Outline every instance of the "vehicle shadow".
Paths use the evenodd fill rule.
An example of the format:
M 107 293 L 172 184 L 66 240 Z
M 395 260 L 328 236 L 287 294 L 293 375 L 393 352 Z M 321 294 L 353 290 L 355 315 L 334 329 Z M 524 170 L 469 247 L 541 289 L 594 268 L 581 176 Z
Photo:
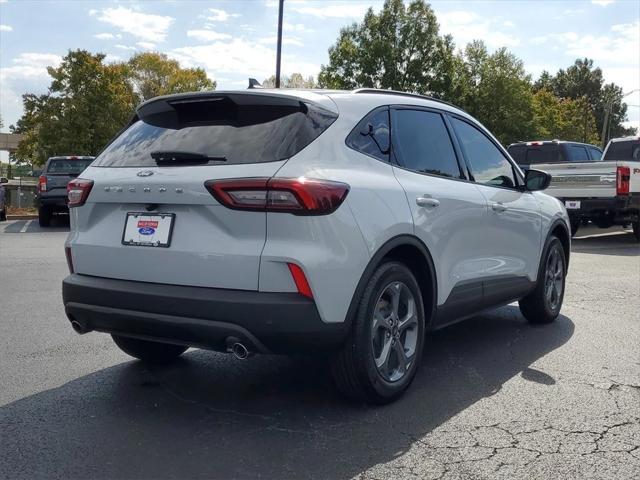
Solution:
M 631 230 L 615 229 L 604 230 L 584 233 L 579 232 L 577 236 L 572 239 L 572 252 L 602 255 L 629 256 L 640 256 L 640 246 Z
M 552 325 L 529 326 L 514 306 L 507 307 L 432 334 L 427 344 L 422 368 L 408 393 L 396 403 L 381 408 L 348 403 L 334 390 L 324 362 L 314 358 L 256 357 L 242 362 L 230 356 L 195 350 L 170 366 L 148 368 L 136 360 L 113 366 L 0 408 L 0 462 L 7 478 L 275 478 L 318 478 L 349 479 L 377 464 L 387 462 L 408 451 L 413 442 L 478 401 L 499 391 L 505 382 L 521 372 L 525 379 L 539 383 L 543 388 L 554 383 L 554 378 L 528 367 L 538 359 L 566 343 L 574 333 L 574 323 L 563 315 Z

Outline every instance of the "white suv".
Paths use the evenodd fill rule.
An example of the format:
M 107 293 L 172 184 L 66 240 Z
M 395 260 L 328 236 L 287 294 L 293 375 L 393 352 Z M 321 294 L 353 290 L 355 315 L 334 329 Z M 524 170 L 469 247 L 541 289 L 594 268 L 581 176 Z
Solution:
M 146 361 L 167 361 L 183 353 L 189 346 L 231 352 L 242 359 L 252 353 L 329 352 L 337 387 L 350 396 L 381 404 L 397 398 L 410 384 L 420 363 L 426 332 L 519 299 L 522 313 L 530 322 L 547 323 L 559 316 L 570 251 L 569 219 L 561 202 L 540 192 L 551 181 L 547 173 L 528 169 L 525 176 L 492 135 L 468 114 L 453 106 L 431 98 L 397 92 L 363 89 L 354 91 L 249 90 L 175 95 L 157 98 L 140 105 L 133 120 L 68 188 L 72 228 L 65 248 L 71 273 L 62 284 L 66 313 L 76 332 L 107 331 L 124 352 Z

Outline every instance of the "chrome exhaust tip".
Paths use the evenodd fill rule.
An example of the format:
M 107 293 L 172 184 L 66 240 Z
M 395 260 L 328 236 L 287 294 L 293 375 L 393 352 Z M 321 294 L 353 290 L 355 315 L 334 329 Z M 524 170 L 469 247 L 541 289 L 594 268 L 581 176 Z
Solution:
M 232 352 L 237 359 L 243 360 L 249 357 L 250 353 L 246 346 L 244 344 L 237 342 L 239 343 L 234 343 L 232 346 Z

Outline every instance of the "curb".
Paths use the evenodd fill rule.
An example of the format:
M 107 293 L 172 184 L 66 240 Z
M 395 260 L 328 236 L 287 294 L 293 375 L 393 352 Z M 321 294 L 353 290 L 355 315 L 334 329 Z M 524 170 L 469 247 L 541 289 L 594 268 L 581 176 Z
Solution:
M 32 214 L 28 214 L 26 215 L 7 215 L 7 219 L 8 221 L 13 220 L 28 220 L 37 219 L 39 215 Z

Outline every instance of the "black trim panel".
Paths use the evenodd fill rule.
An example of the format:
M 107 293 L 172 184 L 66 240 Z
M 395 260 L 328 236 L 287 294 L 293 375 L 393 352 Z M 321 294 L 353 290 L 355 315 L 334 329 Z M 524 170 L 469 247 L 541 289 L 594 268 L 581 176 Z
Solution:
M 121 280 L 73 274 L 63 280 L 63 300 L 68 318 L 79 322 L 86 329 L 146 338 L 225 351 L 227 337 L 235 336 L 259 352 L 288 353 L 330 349 L 340 344 L 347 335 L 345 323 L 332 324 L 322 322 L 314 302 L 297 293 L 276 293 L 182 286 Z

